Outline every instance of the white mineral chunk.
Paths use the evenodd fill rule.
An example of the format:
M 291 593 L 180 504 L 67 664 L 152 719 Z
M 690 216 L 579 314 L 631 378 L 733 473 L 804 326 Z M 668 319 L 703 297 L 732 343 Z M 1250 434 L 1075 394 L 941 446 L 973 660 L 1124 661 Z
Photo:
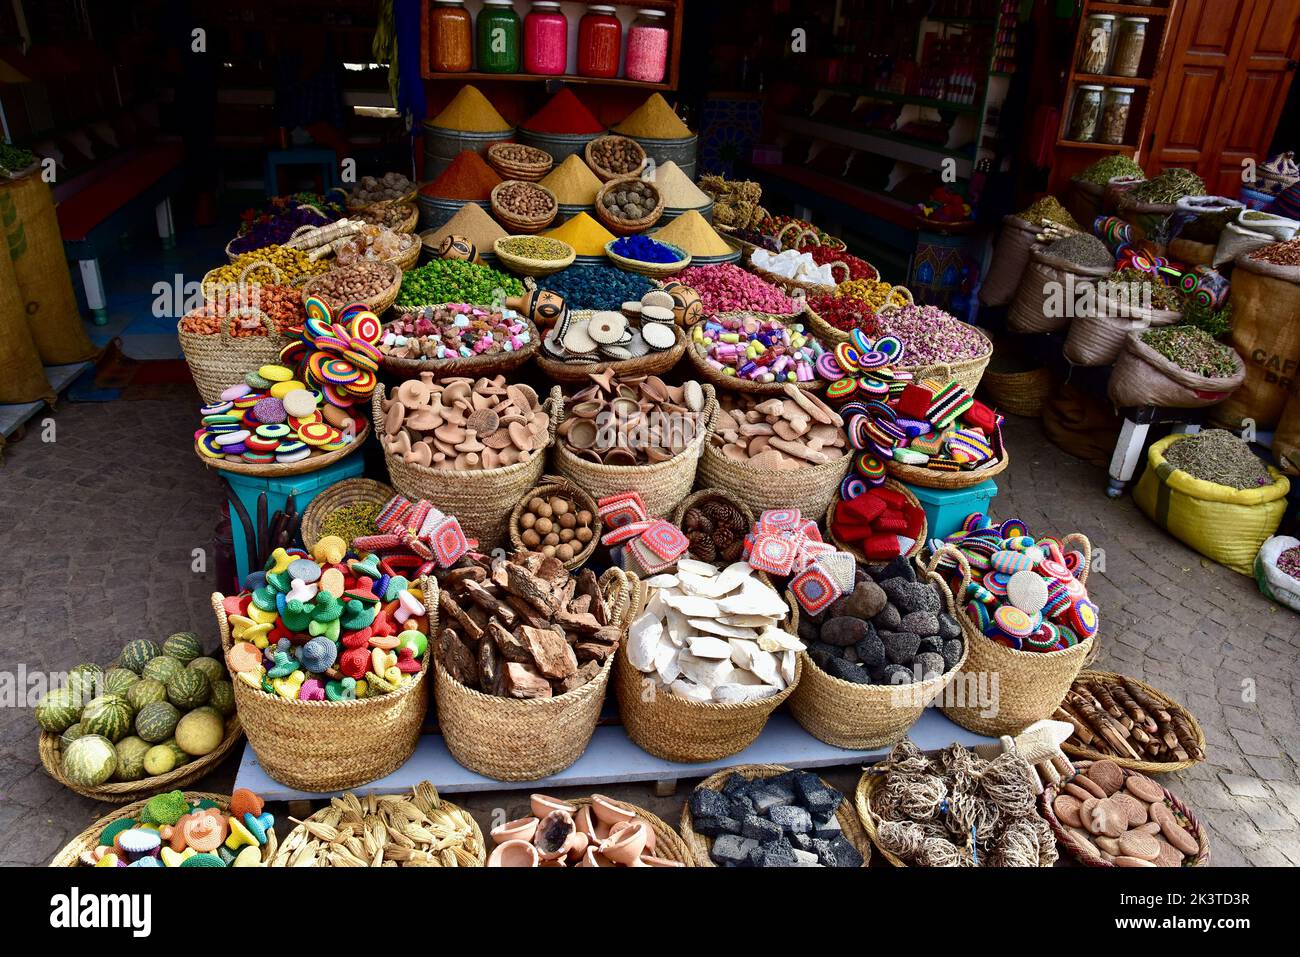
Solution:
M 772 696 L 779 693 L 780 689 L 772 686 L 763 684 L 755 685 L 746 685 L 730 683 L 713 688 L 712 700 L 717 703 L 728 704 L 739 704 Z
M 777 628 L 768 628 L 759 635 L 757 641 L 759 646 L 762 650 L 770 652 L 787 651 L 797 652 L 805 649 L 805 645 L 794 636 Z
M 726 638 L 754 638 L 754 629 L 723 624 L 720 620 L 713 618 L 699 618 L 693 617 L 688 619 L 690 626 L 697 630 Z
M 683 650 L 678 655 L 678 666 L 684 676 L 709 689 L 727 682 L 734 669 L 730 658 L 721 660 L 701 658 Z
M 697 596 L 680 595 L 672 592 L 661 592 L 665 603 L 688 617 L 701 617 L 716 618 L 719 613 L 719 603 L 713 600 Z
M 712 700 L 712 693 L 710 689 L 683 679 L 678 679 L 670 684 L 670 691 L 678 696 L 692 700 L 707 702 Z
M 699 561 L 687 558 L 683 558 L 678 561 L 677 567 L 679 572 L 684 572 L 701 577 L 712 577 L 717 575 L 718 571 L 716 567 L 709 563 Z
M 626 650 L 629 662 L 640 671 L 647 672 L 653 670 L 655 657 L 661 642 L 664 638 L 664 624 L 654 615 L 646 613 L 638 617 L 629 628 Z
M 689 640 L 689 654 L 702 658 L 719 660 L 731 658 L 731 648 L 727 641 L 710 636 L 693 636 Z
M 660 643 L 655 655 L 653 666 L 660 681 L 668 683 L 676 679 L 680 674 L 680 669 L 678 664 L 679 650 L 669 642 L 665 641 Z

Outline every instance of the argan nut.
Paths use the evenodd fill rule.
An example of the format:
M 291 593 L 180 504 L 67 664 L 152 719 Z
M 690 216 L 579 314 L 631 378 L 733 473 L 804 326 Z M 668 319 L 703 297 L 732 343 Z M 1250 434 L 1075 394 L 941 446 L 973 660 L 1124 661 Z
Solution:
M 527 508 L 529 512 L 538 513 L 541 507 L 546 504 L 544 499 L 539 496 L 534 496 L 529 502 Z
M 541 543 L 541 539 L 535 529 L 527 529 L 520 536 L 522 543 L 527 547 L 531 549 L 536 549 Z
M 544 536 L 551 532 L 553 528 L 553 520 L 548 516 L 544 517 L 538 517 L 533 527 L 535 528 L 538 533 Z
M 539 517 L 549 519 L 551 518 L 553 513 L 551 505 L 547 502 L 541 501 L 537 508 L 534 510 Z
M 591 526 L 594 517 L 592 512 L 584 509 L 577 513 L 577 519 L 579 524 L 585 526 Z
M 568 529 L 572 529 L 576 527 L 577 521 L 576 517 L 572 512 L 566 512 L 558 513 L 558 522 L 561 528 Z
M 545 536 L 542 543 L 547 546 L 555 546 L 559 544 L 559 537 L 557 533 L 552 533 Z
M 551 499 L 550 504 L 554 516 L 563 516 L 571 510 L 570 502 L 558 496 Z
M 531 512 L 526 512 L 520 516 L 520 525 L 525 529 L 529 529 L 533 527 L 537 519 L 535 514 Z

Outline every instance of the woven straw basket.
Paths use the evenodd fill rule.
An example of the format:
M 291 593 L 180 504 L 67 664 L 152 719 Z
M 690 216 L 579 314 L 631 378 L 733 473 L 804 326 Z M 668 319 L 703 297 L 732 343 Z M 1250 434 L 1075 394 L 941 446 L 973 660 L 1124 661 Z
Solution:
M 756 518 L 755 514 L 744 502 L 737 498 L 730 491 L 716 487 L 701 487 L 677 504 L 669 519 L 671 523 L 680 527 L 688 510 L 693 506 L 715 499 L 719 499 L 738 510 L 743 517 L 747 528 L 752 528 Z
M 949 472 L 901 463 L 891 458 L 885 461 L 887 471 L 890 476 L 910 486 L 946 490 L 964 489 L 979 485 L 1004 471 L 1009 465 L 1009 452 L 1005 446 L 999 429 L 992 446 L 997 457 L 993 464 L 978 470 Z
M 384 457 L 393 486 L 404 495 L 429 501 L 440 510 L 458 519 L 466 535 L 478 539 L 482 550 L 496 548 L 507 540 L 510 513 L 521 496 L 538 482 L 544 468 L 545 449 L 536 450 L 528 461 L 494 469 L 470 471 L 429 468 L 403 460 L 384 449 Z M 385 389 L 382 383 L 373 394 L 372 409 L 378 429 L 382 430 Z M 553 403 L 548 410 L 551 417 L 547 446 L 553 442 L 556 423 L 556 409 Z
M 614 659 L 612 654 L 596 677 L 575 690 L 553 698 L 519 699 L 490 695 L 470 689 L 452 677 L 438 661 L 434 661 L 435 699 L 439 726 L 450 754 L 464 767 L 499 781 L 524 781 L 540 779 L 569 767 L 582 755 L 596 727 Z M 631 588 L 624 573 L 617 568 L 607 570 L 599 581 L 603 593 L 614 611 L 614 623 L 626 629 Z
M 791 713 L 803 728 L 820 740 L 837 747 L 859 750 L 887 747 L 902 739 L 930 705 L 940 697 L 966 661 L 974 635 L 965 623 L 965 616 L 956 609 L 946 586 L 938 575 L 921 568 L 919 579 L 937 585 L 946 612 L 962 624 L 964 650 L 962 660 L 946 672 L 923 682 L 905 685 L 863 685 L 836 678 L 824 671 L 804 652 L 802 680 L 790 702 Z
M 581 510 L 591 511 L 593 537 L 582 550 L 564 564 L 566 569 L 574 571 L 582 567 L 596 550 L 601 536 L 601 525 L 595 500 L 585 491 L 561 476 L 542 476 L 541 483 L 525 493 L 511 511 L 509 523 L 509 536 L 512 547 L 517 551 L 528 551 L 521 538 L 520 520 L 529 501 L 535 497 L 548 498 L 557 494 L 569 499 Z
M 1164 706 L 1165 710 L 1180 714 L 1193 732 L 1196 743 L 1203 753 L 1206 748 L 1205 734 L 1194 715 L 1175 700 L 1152 686 L 1136 679 L 1101 670 L 1084 670 L 1076 680 L 1109 685 L 1122 685 L 1127 682 L 1139 687 L 1154 701 Z M 1109 760 L 1127 769 L 1147 774 L 1158 774 L 1185 770 L 1200 762 L 1195 759 L 1165 762 L 1118 757 L 1076 743 L 1077 739 L 1073 736 L 1062 744 L 1062 750 L 1071 757 L 1089 760 Z
M 279 364 L 280 352 L 291 341 L 277 332 L 269 317 L 259 311 L 249 309 L 240 313 L 258 315 L 267 327 L 268 336 L 234 337 L 230 335 L 230 324 L 237 316 L 232 316 L 223 321 L 221 330 L 216 336 L 187 332 L 182 328 L 184 320 L 178 321 L 177 332 L 184 357 L 203 401 L 209 405 L 218 402 L 223 391 L 232 385 L 242 383 L 246 374 L 268 364 Z
M 250 744 L 261 766 L 277 781 L 302 791 L 327 792 L 359 786 L 387 775 L 403 765 L 415 750 L 428 705 L 427 673 L 431 656 L 426 653 L 422 668 L 411 683 L 389 694 L 342 702 L 287 700 L 252 687 L 242 680 L 234 680 L 236 703 Z M 437 581 L 426 577 L 420 581 L 431 637 L 437 635 Z M 223 595 L 214 592 L 211 601 L 225 652 L 232 648 L 233 641 Z
M 561 258 L 548 260 L 531 258 L 511 252 L 505 245 L 510 239 L 520 238 L 516 236 L 506 236 L 494 240 L 493 251 L 503 267 L 518 275 L 532 277 L 544 277 L 563 270 L 572 265 L 576 258 L 576 250 L 569 244 L 557 239 L 550 240 L 569 251 Z
M 822 284 L 785 276 L 771 271 L 757 265 L 753 260 L 753 254 L 751 251 L 742 257 L 743 266 L 761 279 L 781 289 L 788 295 L 816 296 L 833 294 L 839 282 L 847 281 L 852 276 L 847 263 L 836 261 L 830 263 L 833 273 L 835 266 L 845 271 L 845 279 L 831 284 Z M 902 286 L 893 288 L 907 291 Z
M 1006 414 L 1035 418 L 1042 414 L 1044 404 L 1052 393 L 1052 375 L 1045 366 L 1034 369 L 1018 372 L 1001 372 L 986 370 L 982 378 L 981 384 L 993 409 Z
M 798 508 L 803 516 L 818 521 L 824 518 L 852 464 L 852 455 L 845 455 L 831 462 L 791 471 L 768 470 L 755 468 L 747 463 L 728 458 L 711 440 L 704 446 L 699 467 L 699 483 L 723 489 L 755 514 L 771 509 Z
M 605 182 L 596 194 L 594 207 L 596 217 L 607 230 L 617 236 L 626 236 L 648 231 L 657 223 L 664 211 L 665 205 L 661 191 L 652 181 L 641 180 L 639 175 L 617 177 Z M 604 205 L 605 196 L 636 183 L 652 188 L 658 203 L 650 212 L 635 220 L 616 218 L 607 211 Z
M 382 354 L 381 365 L 385 371 L 403 379 L 417 378 L 422 372 L 431 372 L 439 379 L 454 376 L 479 377 L 510 373 L 527 363 L 540 349 L 541 335 L 531 320 L 524 319 L 529 335 L 529 342 L 521 348 L 516 350 L 440 359 L 434 358 L 409 358 Z M 436 309 L 446 305 L 465 305 L 457 303 L 425 306 L 412 310 L 400 309 L 396 311 L 405 315 L 421 312 L 426 309 Z
M 834 327 L 818 314 L 814 313 L 809 317 L 809 327 L 816 337 L 832 348 L 837 343 L 848 341 L 853 333 Z M 877 314 L 891 308 L 914 305 L 914 297 L 910 290 L 901 285 L 890 287 L 885 304 L 879 307 Z
M 521 180 L 531 182 L 536 182 L 543 178 L 553 167 L 554 161 L 550 154 L 539 148 L 512 143 L 494 143 L 487 149 L 486 158 L 490 166 L 505 180 Z M 503 154 L 506 149 L 514 151 L 523 151 L 529 159 L 522 160 L 509 158 Z
M 674 326 L 675 342 L 669 349 L 649 352 L 642 356 L 629 359 L 598 362 L 564 362 L 550 357 L 545 350 L 537 352 L 536 364 L 551 381 L 569 384 L 590 384 L 590 377 L 611 370 L 620 378 L 650 375 L 661 375 L 672 370 L 687 348 L 688 342 L 686 335 L 680 326 Z M 595 314 L 595 310 L 570 310 L 571 318 L 588 319 Z
M 639 671 L 628 661 L 625 643 L 618 651 L 614 671 L 614 680 L 619 702 L 619 712 L 629 738 L 646 752 L 663 759 L 681 763 L 713 761 L 741 752 L 756 740 L 773 711 L 795 691 L 803 671 L 802 659 L 797 663 L 794 681 L 776 695 L 740 704 L 724 704 L 696 701 L 679 696 L 664 688 L 656 688 L 650 676 Z M 649 597 L 649 589 L 639 582 L 634 582 L 636 598 L 629 614 L 629 622 L 639 616 Z M 797 629 L 798 607 L 786 594 L 793 615 L 783 628 L 793 633 Z
M 1061 789 L 1056 785 L 1049 785 L 1039 797 L 1039 812 L 1050 825 L 1058 841 L 1078 862 L 1090 867 L 1113 868 L 1117 865 L 1082 851 L 1079 843 L 1072 831 L 1059 820 L 1052 806 Z M 1194 856 L 1184 861 L 1183 867 L 1208 866 L 1210 859 L 1210 848 L 1207 835 L 1197 819 L 1179 798 L 1167 789 L 1155 782 L 1163 792 L 1165 805 L 1172 813 L 1176 822 L 1198 842 L 1198 851 Z M 1091 765 L 1090 761 L 1076 762 L 1076 768 L 1081 772 Z M 1137 772 L 1128 768 L 1123 768 L 1125 779 Z
M 389 271 L 389 283 L 383 290 L 361 301 L 376 315 L 380 315 L 393 305 L 401 288 L 403 272 L 401 268 L 392 262 L 376 264 L 387 267 Z M 351 303 L 324 299 L 319 290 L 326 276 L 318 276 L 305 283 L 302 288 L 304 302 L 310 297 L 317 297 L 325 301 L 332 313 L 336 314 Z M 348 267 L 331 267 L 340 270 Z
M 303 513 L 301 524 L 302 539 L 309 552 L 323 536 L 322 525 L 334 511 L 349 505 L 367 503 L 382 506 L 394 496 L 394 490 L 386 484 L 365 478 L 351 478 L 335 483 L 314 498 Z
M 50 862 L 50 867 L 76 867 L 80 865 L 80 855 L 99 846 L 101 835 L 109 825 L 122 818 L 135 818 L 143 809 L 147 798 L 116 809 L 111 813 L 99 819 L 62 848 Z M 197 791 L 186 791 L 185 798 L 192 800 L 209 800 L 217 804 L 223 813 L 229 814 L 229 796 Z M 262 858 L 264 865 L 273 856 L 277 846 L 277 840 L 273 830 L 267 830 L 267 844 L 262 847 Z
M 1016 651 L 977 633 L 968 641 L 968 658 L 960 669 L 969 686 L 993 689 L 992 681 L 996 678 L 995 715 L 985 715 L 983 706 L 944 706 L 943 711 L 950 719 L 970 731 L 991 736 L 1014 735 L 1036 721 L 1049 718 L 1064 699 L 1075 679 L 1098 646 L 1099 636 L 1095 635 L 1068 649 L 1049 652 Z M 963 574 L 962 595 L 970 578 L 970 569 L 965 557 L 954 550 L 945 548 L 933 555 L 926 569 L 933 571 L 944 556 L 954 558 Z M 1078 579 L 1086 583 L 1092 548 L 1087 538 L 1077 533 L 1064 537 L 1063 544 L 1078 543 L 1086 557 Z M 961 615 L 964 627 L 969 616 Z
M 313 853 L 305 846 L 314 839 L 330 840 L 331 836 L 350 829 L 353 836 L 366 841 L 363 850 L 373 849 L 367 867 L 380 867 L 388 865 L 404 866 L 414 853 L 427 852 L 432 860 L 420 860 L 412 866 L 483 867 L 486 861 L 485 839 L 477 822 L 468 812 L 442 799 L 431 782 L 422 781 L 407 795 L 367 795 L 363 797 L 350 793 L 335 799 L 297 824 L 267 862 L 269 867 L 313 867 L 358 866 L 353 862 L 336 863 L 328 857 Z M 396 841 L 391 834 L 372 845 L 368 831 L 363 822 L 366 816 L 377 812 L 384 803 L 407 803 L 434 824 L 443 814 L 458 812 L 468 819 L 470 834 L 459 859 L 450 848 L 435 852 L 436 840 L 432 834 L 421 834 L 419 843 L 412 847 L 415 839 L 404 833 Z M 424 826 L 418 819 L 412 822 L 417 828 Z
M 614 134 L 595 137 L 584 146 L 584 157 L 588 165 L 602 182 L 629 177 L 639 177 L 647 162 L 645 150 L 636 140 Z M 641 158 L 635 169 L 620 171 L 615 171 L 602 166 L 595 160 L 593 146 L 605 140 L 620 140 L 634 152 L 639 153 Z
M 860 549 L 841 540 L 836 536 L 833 528 L 835 509 L 839 501 L 838 497 L 827 512 L 825 526 L 832 542 L 839 549 L 853 555 L 859 564 L 873 564 Z M 884 487 L 893 489 L 903 494 L 910 504 L 919 509 L 923 507 L 910 488 L 891 478 L 887 478 L 884 483 Z M 922 527 L 915 543 L 903 557 L 911 558 L 919 554 L 927 541 L 928 525 L 923 509 Z
M 559 204 L 554 192 L 541 184 L 525 180 L 506 180 L 493 187 L 490 196 L 492 217 L 513 234 L 536 234 L 547 228 L 555 219 L 559 211 Z M 511 183 L 528 186 L 543 194 L 549 202 L 546 209 L 542 214 L 523 215 L 508 209 L 500 202 L 499 193 Z
M 610 466 L 581 459 L 560 442 L 556 444 L 554 452 L 555 467 L 560 475 L 572 481 L 598 500 L 617 493 L 637 490 L 650 516 L 662 516 L 670 514 L 678 503 L 689 494 L 694 483 L 701 451 L 713 429 L 717 414 L 717 399 L 712 387 L 706 384 L 703 388 L 706 401 L 700 419 L 700 427 L 692 441 L 681 452 L 664 462 L 632 466 Z M 562 411 L 563 399 L 557 386 L 552 393 L 552 400 Z
M 778 396 L 784 393 L 785 382 L 760 382 L 734 375 L 726 375 L 713 367 L 698 347 L 703 344 L 692 340 L 685 351 L 693 373 L 704 381 L 711 383 L 719 389 L 759 396 L 764 395 Z M 811 321 L 811 310 L 801 306 L 801 313 L 793 315 L 780 315 L 750 311 L 742 314 L 762 320 L 774 319 L 791 324 L 800 321 L 807 323 Z M 828 383 L 823 379 L 815 377 L 811 380 L 791 383 L 801 390 L 809 392 L 819 392 L 824 390 Z M 721 318 L 735 314 L 719 313 L 714 318 Z
M 176 768 L 168 773 L 126 782 L 113 781 L 97 786 L 84 786 L 73 782 L 64 775 L 61 768 L 62 754 L 59 736 L 46 731 L 41 733 L 38 746 L 40 759 L 48 775 L 70 790 L 94 800 L 109 803 L 119 803 L 139 800 L 163 792 L 178 789 L 203 777 L 222 762 L 244 735 L 237 712 L 225 718 L 225 735 L 215 750 Z
M 197 438 L 194 446 L 195 454 L 206 467 L 221 471 L 266 478 L 277 478 L 310 473 L 323 469 L 361 449 L 370 433 L 370 424 L 361 419 L 353 441 L 343 448 L 330 452 L 317 453 L 296 462 L 259 464 L 213 457 L 206 454 L 201 450 Z
M 667 263 L 652 263 L 621 256 L 613 248 L 619 240 L 615 239 L 605 244 L 605 254 L 613 264 L 626 271 L 637 273 L 651 278 L 662 279 L 679 273 L 690 265 L 692 256 L 680 247 L 660 240 L 655 241 L 677 254 L 679 258 L 675 261 Z
M 674 829 L 656 815 L 636 805 L 604 796 L 605 800 L 617 806 L 634 813 L 648 824 L 654 835 L 655 842 L 653 856 L 682 864 L 687 867 L 696 867 L 693 854 L 681 837 Z M 563 799 L 565 803 L 580 809 L 592 803 L 591 798 L 579 798 L 575 799 Z
M 870 865 L 872 846 L 850 802 L 844 799 L 835 813 L 844 836 L 863 857 L 863 868 Z M 700 782 L 696 789 L 718 790 L 734 772 L 750 780 L 776 777 L 791 770 L 780 765 L 739 765 L 720 771 Z M 716 867 L 709 854 L 714 840 L 696 832 L 693 827 L 689 799 L 683 808 L 680 826 L 682 838 L 694 855 L 697 867 Z

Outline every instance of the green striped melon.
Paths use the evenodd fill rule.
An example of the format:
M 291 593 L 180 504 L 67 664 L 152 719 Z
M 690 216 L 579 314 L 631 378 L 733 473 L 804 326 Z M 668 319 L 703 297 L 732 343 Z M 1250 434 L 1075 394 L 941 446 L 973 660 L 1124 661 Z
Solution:
M 152 746 L 137 736 L 129 736 L 124 738 L 116 744 L 117 764 L 114 774 L 114 780 L 121 781 L 132 781 L 145 777 L 144 759 L 146 754 Z
M 202 643 L 198 635 L 192 632 L 178 632 L 165 639 L 162 646 L 163 653 L 179 660 L 183 663 L 187 663 L 203 654 Z
M 158 744 L 149 748 L 144 757 L 143 764 L 145 773 L 151 777 L 171 772 L 180 764 L 173 748 L 165 744 Z
M 226 678 L 226 672 L 222 663 L 213 657 L 205 656 L 200 656 L 190 662 L 187 667 L 200 671 L 208 678 L 209 682 L 215 682 Z
M 86 663 L 77 666 L 70 670 L 66 684 L 80 699 L 84 703 L 102 693 L 102 686 L 104 671 L 98 664 Z
M 136 734 L 147 742 L 158 744 L 171 737 L 181 716 L 177 708 L 167 701 L 147 703 L 136 716 L 135 725 Z
M 79 721 L 65 730 L 62 734 L 60 738 L 62 748 L 66 749 L 71 742 L 84 735 L 85 731 Z
M 149 661 L 141 672 L 142 677 L 155 679 L 165 683 L 173 675 L 184 668 L 184 663 L 174 657 L 164 654 Z
M 208 708 L 201 708 L 183 716 L 176 727 L 176 742 L 188 755 L 199 756 L 209 754 L 219 746 L 224 736 L 224 729 L 221 717 Z
M 85 787 L 95 787 L 109 780 L 115 772 L 117 764 L 117 753 L 112 740 L 97 734 L 89 733 L 72 742 L 63 755 L 62 766 L 63 774 L 75 784 Z
M 94 699 L 87 704 L 81 715 L 81 723 L 88 735 L 100 735 L 115 742 L 127 735 L 131 727 L 133 712 L 125 697 L 114 694 L 104 694 Z
M 201 671 L 185 668 L 178 671 L 167 680 L 166 685 L 168 700 L 182 710 L 189 710 L 204 705 L 210 696 L 211 688 L 209 680 Z
M 176 740 L 173 736 L 162 743 L 165 746 L 171 749 L 175 757 L 178 766 L 187 763 L 193 758 L 177 744 Z
M 82 708 L 82 701 L 78 693 L 70 687 L 60 687 L 50 691 L 43 696 L 35 707 L 35 717 L 38 724 L 43 730 L 60 735 L 78 721 Z
M 141 674 L 147 663 L 161 654 L 161 650 L 156 643 L 148 639 L 137 639 L 129 642 L 123 647 L 119 660 L 121 667 L 129 669 L 137 674 Z
M 137 713 L 149 703 L 166 702 L 166 691 L 165 684 L 157 679 L 149 678 L 142 678 L 127 689 L 126 696 L 128 701 Z
M 121 667 L 115 667 L 108 670 L 105 674 L 104 691 L 108 693 L 125 696 L 131 686 L 141 680 L 135 672 Z
M 227 717 L 235 712 L 235 699 L 232 681 L 226 680 L 219 680 L 212 683 L 212 692 L 208 703 L 221 713 L 223 717 Z

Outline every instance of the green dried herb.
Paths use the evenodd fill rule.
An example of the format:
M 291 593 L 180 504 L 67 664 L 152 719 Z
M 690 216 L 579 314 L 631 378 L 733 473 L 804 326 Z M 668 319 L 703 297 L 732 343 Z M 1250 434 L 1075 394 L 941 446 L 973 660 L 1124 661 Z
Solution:
M 1042 227 L 1051 224 L 1059 224 L 1075 230 L 1083 229 L 1075 219 L 1055 197 L 1049 195 L 1040 198 L 1032 203 L 1028 208 L 1018 214 L 1020 218 L 1036 226 Z
M 1222 339 L 1231 332 L 1232 326 L 1233 308 L 1231 302 L 1227 302 L 1218 310 L 1207 304 L 1193 298 L 1186 300 L 1183 309 L 1183 320 L 1185 324 L 1199 329 L 1215 339 Z
M 1272 478 L 1263 462 L 1254 454 L 1247 443 L 1233 433 L 1219 429 L 1212 429 L 1179 440 L 1168 447 L 1164 454 L 1166 463 L 1199 479 L 1238 490 L 1262 488 L 1271 484 Z
M 380 503 L 361 502 L 341 506 L 330 513 L 321 523 L 321 537 L 336 536 L 342 539 L 350 546 L 355 538 L 377 534 L 376 518 L 382 507 Z
M 1119 177 L 1143 177 L 1144 173 L 1142 167 L 1129 157 L 1122 154 L 1115 154 L 1095 162 L 1076 177 L 1082 182 L 1103 186 L 1107 185 L 1111 179 Z
M 1206 378 L 1218 379 L 1229 377 L 1237 371 L 1237 355 L 1231 348 L 1216 341 L 1201 329 L 1185 325 L 1178 325 L 1149 330 L 1141 335 L 1142 341 L 1181 369 Z
M 1146 181 L 1133 188 L 1127 195 L 1133 199 L 1143 203 L 1161 205 L 1173 204 L 1185 196 L 1198 196 L 1205 195 L 1206 187 L 1202 179 L 1190 170 L 1178 168 L 1172 168 L 1164 171 L 1154 178 Z

